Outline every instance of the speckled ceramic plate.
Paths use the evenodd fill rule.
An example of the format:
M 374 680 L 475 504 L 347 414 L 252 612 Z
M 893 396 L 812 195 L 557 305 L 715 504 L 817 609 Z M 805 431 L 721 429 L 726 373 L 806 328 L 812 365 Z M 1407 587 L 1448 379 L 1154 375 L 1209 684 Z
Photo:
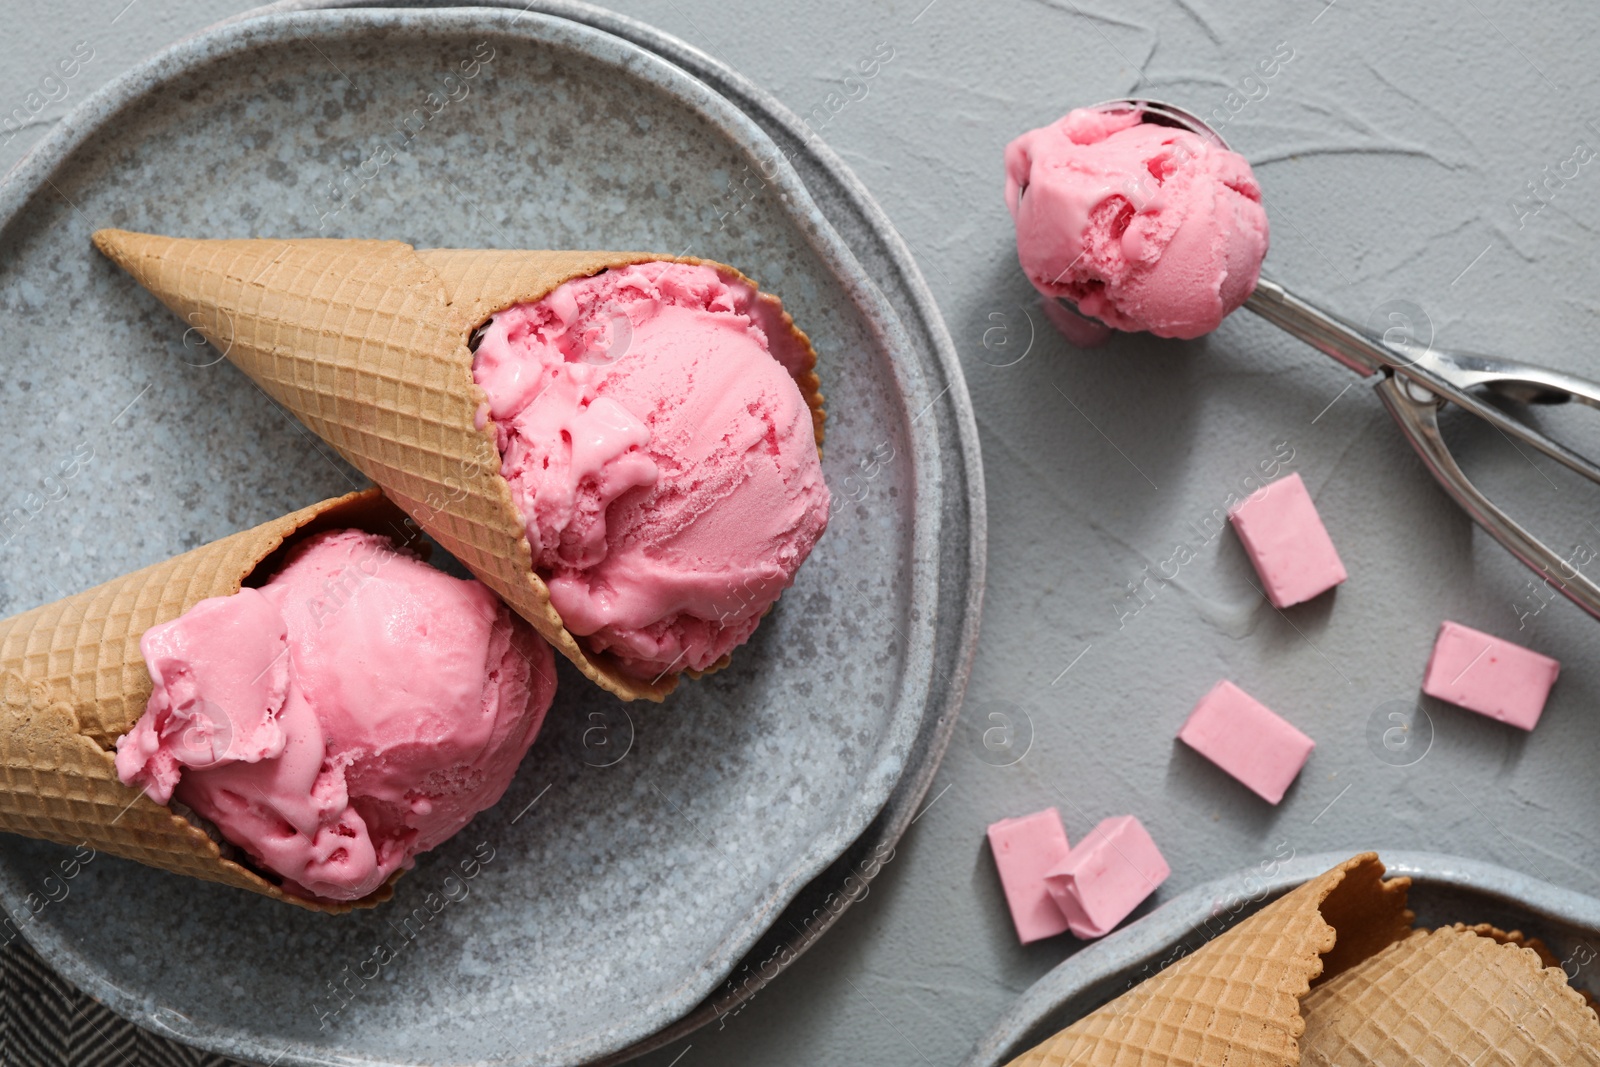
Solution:
M 1073 955 L 1030 987 L 965 1061 L 964 1067 L 999 1067 L 1109 1001 L 1159 969 L 1180 948 L 1186 955 L 1291 889 L 1348 859 L 1352 853 L 1326 853 L 1289 859 L 1271 871 L 1249 870 L 1189 890 L 1137 921 Z M 1577 986 L 1600 992 L 1600 900 L 1491 864 L 1431 852 L 1379 852 L 1390 874 L 1411 876 L 1410 904 L 1422 926 L 1486 922 L 1543 939 Z
M 503 802 L 403 878 L 389 906 L 333 919 L 102 856 L 47 885 L 65 849 L 7 836 L 0 847 L 0 898 L 47 961 L 141 1025 L 212 1050 L 273 1064 L 574 1063 L 626 1056 L 731 1010 L 826 929 L 910 820 L 947 740 L 975 641 L 983 562 L 983 503 L 974 426 L 952 347 L 908 254 L 858 183 L 794 118 L 730 70 L 644 26 L 577 4 L 512 9 L 264 11 L 180 43 L 84 103 L 0 184 L 0 298 L 9 350 L 0 386 L 0 449 L 24 514 L 0 534 L 0 612 L 20 611 L 358 484 L 358 476 L 90 247 L 89 232 L 104 225 L 196 236 L 326 235 L 401 238 L 419 246 L 644 248 L 727 260 L 779 293 L 818 346 L 830 414 L 824 467 L 836 497 L 831 528 L 796 583 L 728 671 L 685 686 L 664 705 L 620 705 L 565 668 L 552 718 Z

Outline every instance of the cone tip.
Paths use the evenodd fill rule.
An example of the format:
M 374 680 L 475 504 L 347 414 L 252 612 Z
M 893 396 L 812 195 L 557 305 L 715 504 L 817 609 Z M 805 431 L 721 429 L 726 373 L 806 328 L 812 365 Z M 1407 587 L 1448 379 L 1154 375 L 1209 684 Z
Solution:
M 133 245 L 136 239 L 150 236 L 119 229 L 99 229 L 92 234 L 92 240 L 96 248 L 109 259 L 126 269 L 133 256 Z

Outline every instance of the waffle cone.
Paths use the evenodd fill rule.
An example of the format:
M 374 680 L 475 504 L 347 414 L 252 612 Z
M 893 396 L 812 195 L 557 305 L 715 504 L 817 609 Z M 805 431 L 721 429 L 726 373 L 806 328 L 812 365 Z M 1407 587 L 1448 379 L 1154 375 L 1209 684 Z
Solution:
M 1405 902 L 1409 879 L 1382 880 L 1384 869 L 1373 852 L 1357 856 L 1301 886 L 1015 1060 L 1009 1067 L 1289 1067 L 1300 1063 L 1299 1039 L 1305 1031 L 1300 1005 L 1314 979 L 1347 971 L 1367 955 L 1403 937 L 1412 919 Z
M 138 644 L 147 628 L 175 619 L 204 598 L 230 595 L 291 536 L 330 528 L 357 527 L 405 539 L 405 517 L 374 489 L 317 504 L 29 612 L 0 621 L 0 831 L 91 848 L 175 872 L 246 889 L 315 910 L 337 912 L 376 904 L 392 895 L 388 885 L 355 904 L 313 902 L 287 893 L 225 856 L 208 835 L 169 808 L 119 781 L 114 766 L 114 743 L 141 716 L 153 688 Z
M 361 240 L 191 240 L 102 229 L 94 243 L 363 473 L 598 685 L 625 699 L 662 699 L 676 685 L 676 674 L 645 680 L 626 673 L 611 655 L 589 653 L 565 628 L 532 564 L 525 528 L 503 477 L 493 427 L 475 425 L 483 393 L 473 380 L 469 335 L 494 313 L 514 304 L 538 300 L 568 280 L 643 261 L 702 263 L 753 285 L 731 267 L 696 259 L 637 252 L 441 250 L 418 251 L 401 242 Z M 789 331 L 797 343 L 791 372 L 811 410 L 820 448 L 824 416 L 812 348 L 775 299 L 764 295 L 757 311 L 767 328 Z
M 1534 951 L 1543 967 L 1564 969 L 1564 965 L 1541 939 L 1524 935 L 1521 931 L 1504 931 L 1489 924 L 1480 923 L 1472 926 L 1456 923 L 1456 928 L 1468 930 L 1504 944 L 1512 944 Z M 1600 1000 L 1587 988 L 1576 988 L 1578 992 L 1591 1009 L 1600 1017 Z
M 1471 925 L 1456 923 L 1453 928 L 1489 938 L 1501 944 L 1509 944 L 1529 949 L 1535 953 L 1543 967 L 1560 967 L 1560 961 L 1541 939 L 1527 936 L 1519 930 L 1507 931 L 1487 923 Z
M 1332 1067 L 1349 1064 L 1381 1064 L 1385 1067 L 1564 1067 L 1600 1064 L 1600 1020 L 1558 967 L 1546 967 L 1535 949 L 1470 928 L 1458 927 L 1418 931 L 1313 990 L 1304 1003 L 1307 1022 L 1301 1063 L 1309 1067 Z

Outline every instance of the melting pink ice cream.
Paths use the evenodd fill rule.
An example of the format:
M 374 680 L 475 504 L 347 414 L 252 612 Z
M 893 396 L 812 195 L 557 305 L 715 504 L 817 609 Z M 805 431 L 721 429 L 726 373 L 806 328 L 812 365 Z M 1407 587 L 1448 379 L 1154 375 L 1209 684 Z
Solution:
M 263 867 L 281 875 L 287 892 L 332 900 L 357 900 L 374 891 L 397 869 L 446 840 L 501 797 L 537 734 L 553 697 L 556 678 L 551 648 L 480 583 L 450 577 L 369 532 L 346 530 L 314 535 L 295 547 L 282 568 L 263 586 L 201 601 L 179 618 L 146 631 L 140 645 L 155 688 L 141 718 L 116 744 L 119 778 L 164 804 L 174 797 L 207 819 Z
M 1015 223 L 1019 260 L 1030 282 L 1047 298 L 1066 297 L 1082 312 L 1120 330 L 1145 330 L 1163 337 L 1193 338 L 1212 331 L 1248 298 L 1256 285 L 1270 234 L 1259 187 L 1246 159 L 1187 131 L 1142 122 L 1139 113 L 1076 109 L 1051 125 L 1028 132 L 1010 143 L 1005 152 L 1007 205 Z
M 504 474 L 526 526 L 535 570 L 544 577 L 564 625 L 594 651 L 611 651 L 631 673 L 647 678 L 674 671 L 707 669 L 751 636 L 761 617 L 790 583 L 827 525 L 830 497 L 822 475 L 810 411 L 792 376 L 802 354 L 777 311 L 749 286 L 702 265 L 650 262 L 567 282 L 537 302 L 508 308 L 491 318 L 476 350 L 474 377 L 488 397 L 480 417 L 494 422 Z

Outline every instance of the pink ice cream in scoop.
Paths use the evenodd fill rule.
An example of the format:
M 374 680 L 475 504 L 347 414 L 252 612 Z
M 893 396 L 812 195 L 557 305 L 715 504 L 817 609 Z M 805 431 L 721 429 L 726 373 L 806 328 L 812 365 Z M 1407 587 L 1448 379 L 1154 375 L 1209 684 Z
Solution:
M 1052 124 L 1023 134 L 1006 147 L 1006 201 L 1015 223 L 1019 260 L 1029 280 L 1046 298 L 1066 297 L 1083 313 L 1121 330 L 1145 330 L 1164 337 L 1193 338 L 1214 330 L 1254 290 L 1270 236 L 1260 190 L 1246 159 L 1187 131 L 1142 122 L 1138 112 L 1077 109 Z
M 822 476 L 810 410 L 793 379 L 801 349 L 773 306 L 743 282 L 703 265 L 651 261 L 564 283 L 539 301 L 502 310 L 486 325 L 476 350 L 474 377 L 488 397 L 480 418 L 494 422 L 505 476 L 527 530 L 535 569 L 545 580 L 564 625 L 593 651 L 614 653 L 626 669 L 647 679 L 672 671 L 707 669 L 748 638 L 809 554 L 827 524 L 830 497 Z
M 299 544 L 264 586 L 202 601 L 176 620 L 146 630 L 140 645 L 154 686 L 144 714 L 117 743 L 117 774 L 163 804 L 175 798 L 202 816 L 298 895 L 334 900 L 358 900 L 378 888 L 393 871 L 447 839 L 499 799 L 538 732 L 555 691 L 551 648 L 480 583 L 447 576 L 375 534 L 348 530 L 320 533 Z

